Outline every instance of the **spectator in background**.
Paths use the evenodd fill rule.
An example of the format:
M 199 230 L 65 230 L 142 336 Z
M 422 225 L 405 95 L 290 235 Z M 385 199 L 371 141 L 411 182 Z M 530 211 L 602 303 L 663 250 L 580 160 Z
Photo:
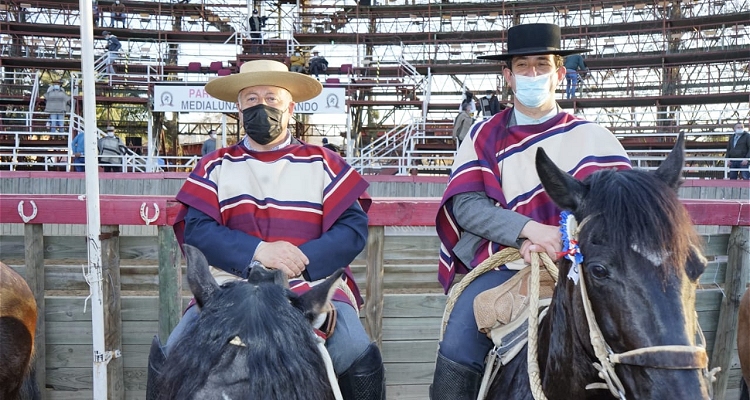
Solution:
M 452 135 L 459 145 L 464 139 L 474 121 L 470 113 L 470 108 L 471 108 L 469 103 L 462 103 L 462 109 L 454 120 L 453 133 Z
M 339 153 L 340 152 L 340 148 L 337 146 L 329 142 L 328 140 L 329 139 L 324 137 L 322 140 L 322 147 L 326 148 L 337 153 Z
M 579 74 L 588 70 L 584 62 L 582 55 L 578 54 L 572 54 L 564 58 L 564 66 L 566 70 L 566 99 L 576 98 L 575 97 L 580 75 Z
M 94 27 L 98 27 L 99 26 L 100 16 L 100 12 L 98 4 L 96 1 L 93 1 L 92 8 L 93 25 Z
M 51 132 L 64 132 L 64 114 L 69 111 L 70 101 L 70 96 L 63 91 L 60 85 L 60 81 L 54 81 L 45 94 L 45 106 L 44 111 L 50 114 L 49 124 Z
M 106 62 L 105 73 L 109 74 L 110 78 L 115 72 L 113 65 L 114 61 L 116 61 L 120 50 L 122 49 L 122 45 L 117 37 L 108 31 L 101 32 L 107 41 L 106 49 L 108 53 Z
M 483 116 L 486 118 L 496 114 L 500 111 L 506 107 L 501 105 L 493 90 L 487 90 L 485 96 L 480 99 L 480 103 Z
M 73 139 L 71 143 L 71 151 L 73 154 L 73 167 L 75 172 L 85 172 L 85 160 L 84 156 L 85 152 L 85 142 L 84 138 L 85 136 L 83 130 L 79 130 L 76 135 Z
M 726 154 L 726 158 L 735 160 L 728 160 L 729 172 L 729 179 L 735 180 L 739 178 L 746 180 L 750 180 L 750 167 L 748 163 L 750 159 L 750 133 L 744 130 L 743 124 L 739 122 L 733 126 L 734 134 L 728 139 Z
M 115 135 L 115 130 L 113 126 L 108 126 L 107 129 L 106 136 L 99 139 L 98 143 L 99 159 L 100 166 L 102 165 L 104 172 L 122 172 L 122 156 L 127 153 L 127 149 L 121 139 Z
M 122 28 L 126 28 L 126 10 L 124 5 L 120 3 L 120 0 L 116 0 L 114 5 L 112 6 L 112 10 L 111 23 L 110 27 L 115 28 L 115 21 L 121 22 Z
M 215 129 L 211 129 L 208 134 L 209 134 L 209 139 L 206 140 L 203 144 L 201 151 L 201 155 L 204 156 L 216 150 L 216 139 L 217 137 Z
M 325 74 L 327 70 L 328 66 L 328 61 L 324 57 L 320 56 L 318 51 L 313 51 L 313 56 L 309 62 L 309 71 L 310 75 L 314 75 L 317 78 L 319 78 L 319 74 Z
M 263 53 L 260 50 L 260 46 L 263 42 L 262 37 L 262 28 L 266 27 L 266 22 L 269 17 L 264 16 L 260 16 L 257 9 L 253 9 L 252 14 L 248 20 L 251 39 L 253 43 L 251 50 L 252 53 Z
M 290 58 L 290 71 L 293 72 L 305 73 L 305 65 L 307 64 L 307 60 L 304 54 L 303 55 L 298 49 Z
M 469 112 L 471 116 L 475 115 L 476 111 L 475 97 L 469 89 L 464 87 L 464 90 L 462 96 L 462 100 L 459 108 L 459 112 L 463 111 L 466 108 L 464 107 L 467 103 L 470 107 Z

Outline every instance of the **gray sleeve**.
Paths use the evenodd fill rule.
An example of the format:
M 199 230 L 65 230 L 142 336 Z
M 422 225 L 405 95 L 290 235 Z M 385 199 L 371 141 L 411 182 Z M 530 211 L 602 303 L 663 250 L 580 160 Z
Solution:
M 495 206 L 493 201 L 482 192 L 469 192 L 453 196 L 453 212 L 458 224 L 463 230 L 472 234 L 506 246 L 519 247 L 518 239 L 522 229 L 531 218 L 510 210 Z

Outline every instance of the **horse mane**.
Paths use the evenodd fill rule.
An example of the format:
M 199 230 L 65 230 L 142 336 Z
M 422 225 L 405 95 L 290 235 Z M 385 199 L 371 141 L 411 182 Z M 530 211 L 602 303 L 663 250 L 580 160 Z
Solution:
M 224 368 L 234 366 L 233 371 L 225 371 L 234 381 L 246 383 L 245 392 L 252 398 L 318 399 L 321 393 L 331 393 L 330 386 L 324 373 L 325 367 L 316 345 L 310 324 L 305 320 L 301 311 L 290 305 L 290 298 L 297 296 L 281 286 L 269 283 L 255 285 L 245 282 L 238 281 L 224 284 L 201 310 L 199 320 L 189 328 L 172 348 L 168 362 L 180 368 L 165 366 L 162 393 L 173 393 L 177 399 L 188 399 L 204 387 L 209 376 Z M 239 337 L 245 346 L 239 346 L 228 343 L 235 337 Z
M 642 251 L 658 255 L 663 259 L 661 272 L 665 278 L 675 272 L 668 269 L 687 265 L 688 258 L 694 255 L 702 259 L 700 251 L 701 241 L 692 225 L 689 215 L 677 196 L 677 192 L 653 173 L 640 170 L 603 170 L 589 176 L 584 182 L 589 186 L 582 217 L 589 215 L 593 217 L 586 224 L 584 231 L 595 231 L 597 236 L 602 237 L 619 254 L 624 254 L 635 246 Z M 599 238 L 592 238 L 594 243 L 598 242 Z

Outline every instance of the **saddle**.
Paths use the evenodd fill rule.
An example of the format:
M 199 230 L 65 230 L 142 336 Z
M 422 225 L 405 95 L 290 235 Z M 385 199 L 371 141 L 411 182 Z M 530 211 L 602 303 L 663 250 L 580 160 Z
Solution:
M 501 285 L 480 293 L 474 300 L 474 313 L 479 330 L 490 338 L 495 345 L 495 356 L 500 358 L 501 365 L 505 365 L 513 359 L 523 347 L 527 340 L 527 336 L 530 298 L 529 296 L 530 286 L 531 266 L 526 266 L 515 274 L 512 278 Z M 540 274 L 540 281 L 539 290 L 540 306 L 546 307 L 549 303 L 554 292 L 555 282 L 554 277 L 545 269 L 541 269 Z

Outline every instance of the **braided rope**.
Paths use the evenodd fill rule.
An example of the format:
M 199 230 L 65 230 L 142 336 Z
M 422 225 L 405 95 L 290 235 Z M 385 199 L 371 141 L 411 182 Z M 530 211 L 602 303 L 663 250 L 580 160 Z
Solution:
M 547 400 L 543 392 L 538 361 L 538 330 L 531 327 L 538 327 L 538 312 L 540 277 L 540 259 L 555 282 L 557 282 L 559 273 L 557 266 L 546 253 L 535 253 L 531 252 L 531 274 L 529 286 L 530 305 L 527 360 L 530 385 L 533 397 L 537 400 Z M 499 252 L 495 253 L 471 271 L 458 283 L 450 290 L 444 313 L 440 336 L 441 341 L 450 315 L 457 299 L 464 289 L 478 276 L 490 270 L 521 258 L 520 252 L 514 248 L 505 248 Z
M 529 321 L 527 355 L 527 364 L 531 392 L 535 400 L 547 400 L 542 387 L 540 370 L 538 360 L 538 310 L 540 279 L 540 258 L 556 282 L 558 275 L 558 270 L 556 266 L 549 256 L 545 253 L 539 253 L 531 252 L 531 273 L 529 287 L 530 304 Z

